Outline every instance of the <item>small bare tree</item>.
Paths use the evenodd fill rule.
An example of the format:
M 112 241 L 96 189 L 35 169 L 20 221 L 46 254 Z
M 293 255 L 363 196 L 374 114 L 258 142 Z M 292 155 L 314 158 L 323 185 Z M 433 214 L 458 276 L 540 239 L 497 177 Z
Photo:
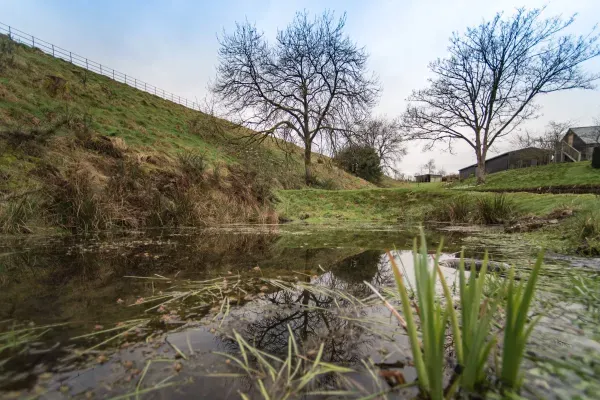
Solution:
M 568 129 L 573 126 L 574 122 L 570 121 L 563 122 L 551 121 L 546 125 L 543 133 L 538 134 L 528 131 L 516 134 L 513 143 L 514 147 L 518 149 L 523 149 L 529 147 L 535 147 L 551 151 L 556 155 L 560 145 L 560 142 Z
M 403 120 L 411 138 L 426 140 L 429 148 L 439 142 L 447 144 L 450 151 L 455 140 L 467 142 L 475 151 L 477 162 L 477 181 L 482 184 L 485 180 L 485 161 L 488 151 L 498 139 L 511 133 L 524 121 L 535 117 L 538 108 L 534 102 L 538 95 L 577 88 L 590 89 L 599 75 L 586 73 L 580 69 L 580 64 L 600 54 L 600 48 L 597 43 L 598 36 L 590 34 L 586 36 L 559 36 L 562 31 L 574 22 L 574 16 L 564 21 L 560 16 L 542 20 L 542 9 L 527 10 L 520 9 L 510 18 L 504 19 L 502 14 L 497 14 L 495 18 L 476 27 L 467 29 L 464 35 L 454 34 L 450 41 L 449 57 L 432 62 L 429 67 L 434 76 L 429 81 L 429 87 L 412 92 Z
M 434 159 L 430 159 L 427 163 L 422 166 L 421 170 L 427 173 L 428 174 L 434 174 L 436 170 L 436 166 L 435 161 Z
M 311 20 L 306 12 L 300 12 L 286 29 L 278 31 L 275 43 L 269 43 L 257 29 L 249 23 L 239 24 L 233 34 L 226 34 L 220 39 L 219 62 L 216 81 L 212 89 L 222 105 L 242 125 L 256 131 L 256 137 L 277 136 L 286 140 L 299 141 L 304 147 L 305 178 L 308 185 L 312 182 L 311 155 L 314 141 L 328 135 L 335 137 L 343 132 L 348 120 L 367 115 L 376 102 L 380 90 L 376 79 L 367 73 L 367 54 L 364 48 L 359 47 L 344 33 L 345 15 L 337 20 L 329 11 Z
M 406 153 L 406 149 L 403 136 L 400 131 L 401 127 L 400 122 L 395 119 L 391 120 L 381 116 L 367 119 L 359 122 L 351 132 L 351 134 L 348 141 L 374 148 L 378 155 L 384 168 L 391 174 L 394 170 L 394 162 L 399 161 Z

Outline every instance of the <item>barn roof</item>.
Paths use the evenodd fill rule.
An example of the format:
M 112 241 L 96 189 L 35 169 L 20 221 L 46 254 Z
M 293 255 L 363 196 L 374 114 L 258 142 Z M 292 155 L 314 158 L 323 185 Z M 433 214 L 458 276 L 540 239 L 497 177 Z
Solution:
M 597 143 L 600 139 L 600 126 L 588 126 L 586 127 L 577 127 L 569 128 L 567 132 L 573 132 L 582 140 L 587 144 L 593 144 Z

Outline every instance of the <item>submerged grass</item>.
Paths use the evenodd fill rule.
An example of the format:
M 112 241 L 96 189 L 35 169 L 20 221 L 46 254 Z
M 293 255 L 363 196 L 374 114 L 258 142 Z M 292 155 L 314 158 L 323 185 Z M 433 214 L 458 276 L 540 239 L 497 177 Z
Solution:
M 314 358 L 302 354 L 290 327 L 288 325 L 289 338 L 286 358 L 282 359 L 260 350 L 252 346 L 238 333 L 234 331 L 234 338 L 239 348 L 240 358 L 226 353 L 217 353 L 229 359 L 245 373 L 239 376 L 247 375 L 255 378 L 256 389 L 262 399 L 267 400 L 285 400 L 296 396 L 302 393 L 308 396 L 312 395 L 337 396 L 350 395 L 355 393 L 346 391 L 319 391 L 311 392 L 312 386 L 320 376 L 334 374 L 343 374 L 353 372 L 351 369 L 322 361 L 324 345 L 320 346 Z M 240 392 L 240 396 L 244 399 L 250 399 L 248 394 Z

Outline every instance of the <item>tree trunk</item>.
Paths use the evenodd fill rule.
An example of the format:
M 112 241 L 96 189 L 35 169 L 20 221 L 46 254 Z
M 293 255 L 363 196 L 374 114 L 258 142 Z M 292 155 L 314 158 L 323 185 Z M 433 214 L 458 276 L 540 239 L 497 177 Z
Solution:
M 485 182 L 485 177 L 486 173 L 485 166 L 485 155 L 480 152 L 477 152 L 477 163 L 476 174 L 477 182 L 476 180 L 477 185 L 484 184 Z
M 311 148 L 310 144 L 305 144 L 304 160 L 305 168 L 305 177 L 306 183 L 309 187 L 313 182 L 313 180 L 311 166 Z

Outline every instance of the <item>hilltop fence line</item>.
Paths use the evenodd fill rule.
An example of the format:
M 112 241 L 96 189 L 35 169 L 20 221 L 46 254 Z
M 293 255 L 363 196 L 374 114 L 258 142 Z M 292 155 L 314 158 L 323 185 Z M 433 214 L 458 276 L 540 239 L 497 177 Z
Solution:
M 83 68 L 92 72 L 102 75 L 119 82 L 154 95 L 166 100 L 198 111 L 202 111 L 198 103 L 166 91 L 148 83 L 131 76 L 118 71 L 70 51 L 69 51 L 0 22 L 0 34 L 6 35 L 11 39 L 18 43 L 26 45 L 33 48 L 37 48 L 47 54 Z

